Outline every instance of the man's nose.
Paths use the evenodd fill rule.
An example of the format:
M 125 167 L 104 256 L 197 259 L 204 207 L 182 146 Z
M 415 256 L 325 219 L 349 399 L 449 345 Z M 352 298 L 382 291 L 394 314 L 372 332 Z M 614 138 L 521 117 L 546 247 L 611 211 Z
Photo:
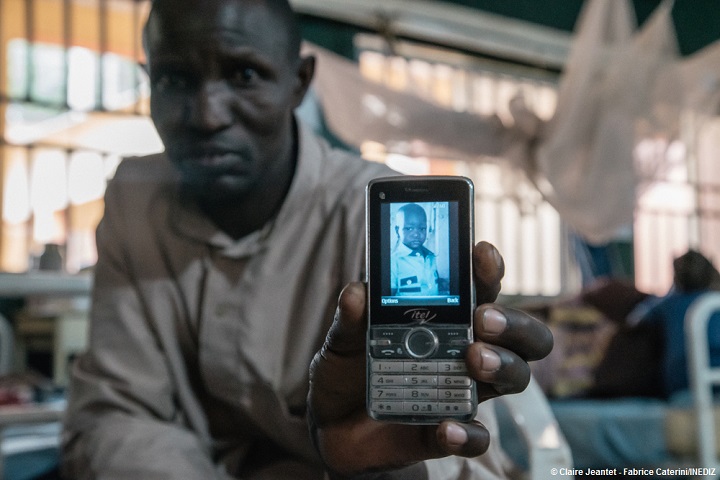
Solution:
M 229 95 L 221 82 L 203 82 L 197 89 L 195 93 L 188 102 L 186 112 L 186 123 L 190 126 L 198 130 L 211 132 L 224 129 L 232 125 L 234 117 L 229 103 L 230 101 Z

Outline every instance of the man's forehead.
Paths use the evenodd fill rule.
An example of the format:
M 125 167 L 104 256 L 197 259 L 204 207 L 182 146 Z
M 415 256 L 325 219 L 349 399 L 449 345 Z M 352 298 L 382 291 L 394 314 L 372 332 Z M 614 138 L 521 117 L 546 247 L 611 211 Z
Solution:
M 265 0 L 155 0 L 148 24 L 148 30 L 150 34 L 164 36 L 178 34 L 185 32 L 207 32 L 222 31 L 242 33 L 251 27 L 278 20 Z

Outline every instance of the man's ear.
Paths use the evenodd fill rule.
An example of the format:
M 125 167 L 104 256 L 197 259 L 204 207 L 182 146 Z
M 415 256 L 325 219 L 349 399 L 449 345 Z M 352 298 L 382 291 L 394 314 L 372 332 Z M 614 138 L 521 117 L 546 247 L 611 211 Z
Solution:
M 298 81 L 295 93 L 295 103 L 294 107 L 297 108 L 302 102 L 309 88 L 314 76 L 316 58 L 311 55 L 301 57 L 298 65 L 297 76 Z

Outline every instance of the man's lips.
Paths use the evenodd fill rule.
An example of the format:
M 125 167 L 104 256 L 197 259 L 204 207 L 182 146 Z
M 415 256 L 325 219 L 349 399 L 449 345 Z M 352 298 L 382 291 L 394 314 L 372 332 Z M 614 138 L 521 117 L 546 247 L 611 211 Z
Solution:
M 217 168 L 222 169 L 227 167 L 231 167 L 241 163 L 242 159 L 240 155 L 234 152 L 205 152 L 197 154 L 190 155 L 184 160 L 203 167 Z
M 181 167 L 186 170 L 202 172 L 206 174 L 222 174 L 241 173 L 247 170 L 248 161 L 246 157 L 236 151 L 220 150 L 201 150 L 183 151 L 177 150 L 173 157 Z

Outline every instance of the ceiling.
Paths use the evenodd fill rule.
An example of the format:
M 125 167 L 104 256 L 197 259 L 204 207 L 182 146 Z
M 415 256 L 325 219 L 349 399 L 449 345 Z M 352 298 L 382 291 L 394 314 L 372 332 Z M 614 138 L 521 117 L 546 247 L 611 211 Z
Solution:
M 304 38 L 348 57 L 354 56 L 353 36 L 359 31 L 380 31 L 399 39 L 407 38 L 427 43 L 442 45 L 479 56 L 499 58 L 559 72 L 567 55 L 572 32 L 584 0 L 291 0 L 301 16 Z M 720 38 L 720 11 L 717 0 L 675 0 L 673 15 L 680 50 L 683 55 L 689 55 Z M 638 22 L 642 24 L 662 0 L 632 0 Z
M 436 0 L 441 2 L 466 6 L 497 14 L 567 31 L 572 30 L 584 0 Z M 717 0 L 675 0 L 673 14 L 682 53 L 689 54 L 720 38 L 720 7 Z M 661 2 L 661 0 L 632 0 L 638 20 L 641 24 Z

